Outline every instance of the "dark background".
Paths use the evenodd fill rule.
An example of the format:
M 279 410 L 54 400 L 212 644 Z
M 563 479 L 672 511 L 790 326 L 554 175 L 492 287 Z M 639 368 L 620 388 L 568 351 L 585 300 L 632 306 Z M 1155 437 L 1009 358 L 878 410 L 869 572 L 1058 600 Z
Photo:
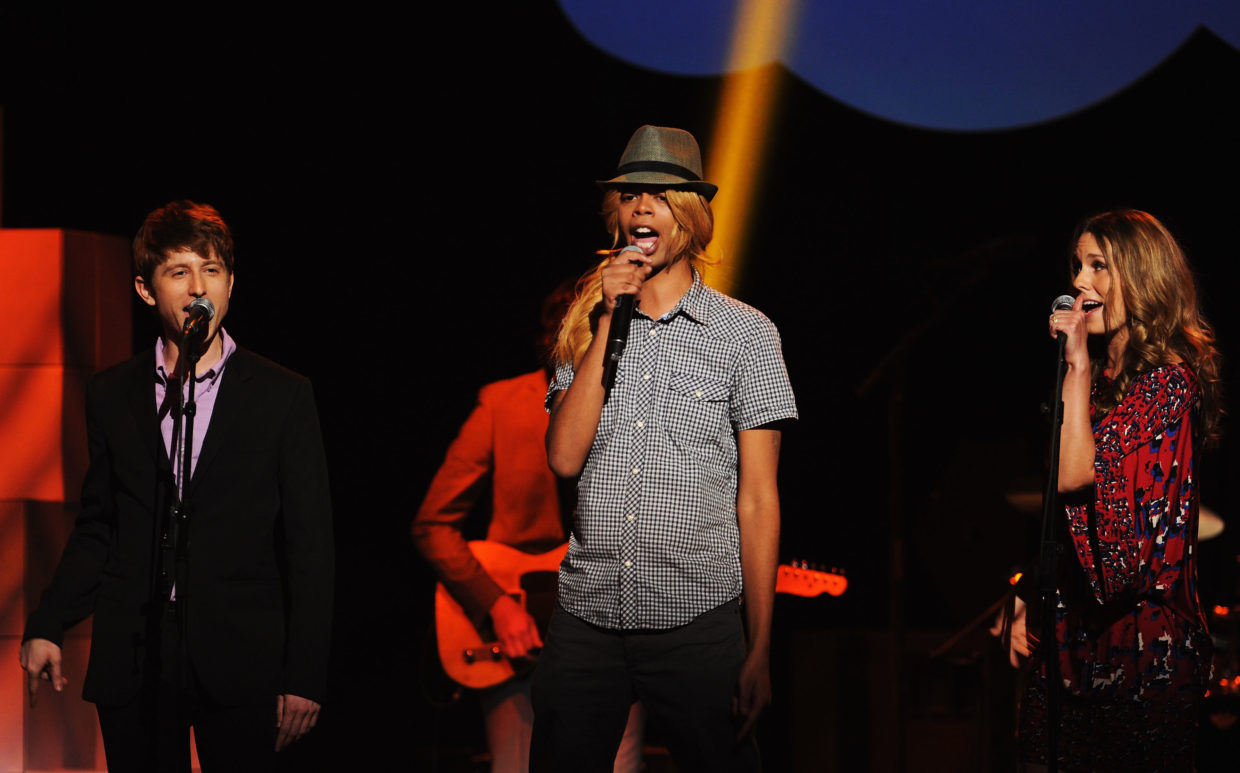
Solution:
M 686 127 L 697 135 L 709 163 L 722 79 L 665 76 L 615 61 L 579 38 L 550 0 L 487 8 L 439 8 L 432 20 L 356 4 L 345 14 L 204 12 L 166 7 L 157 14 L 41 5 L 38 10 L 0 9 L 0 104 L 3 108 L 3 227 L 68 227 L 130 237 L 148 211 L 175 198 L 213 203 L 233 226 L 238 245 L 237 282 L 227 326 L 238 341 L 314 379 L 331 468 L 338 551 L 337 617 L 331 693 L 318 731 L 297 750 L 299 766 L 331 768 L 341 761 L 428 762 L 479 741 L 468 704 L 433 710 L 420 661 L 434 579 L 408 540 L 408 524 L 437 465 L 483 383 L 533 369 L 538 300 L 561 279 L 584 271 L 605 242 L 593 180 L 610 175 L 627 138 L 640 123 Z M 1240 52 L 1203 30 L 1133 86 L 1077 114 L 1029 128 L 981 133 L 929 131 L 893 124 L 843 106 L 780 69 L 782 108 L 768 129 L 774 140 L 754 202 L 746 281 L 735 294 L 766 312 L 780 328 L 802 419 L 786 436 L 782 461 L 783 555 L 846 568 L 851 587 L 842 598 L 780 599 L 775 670 L 778 702 L 762 732 L 773 770 L 793 765 L 815 744 L 789 715 L 817 704 L 829 741 L 823 764 L 848 769 L 878 753 L 856 738 L 842 705 L 886 706 L 875 694 L 902 693 L 905 724 L 937 709 L 969 719 L 986 678 L 952 671 L 923 690 L 911 675 L 925 650 L 964 626 L 1004 592 L 1008 571 L 1035 553 L 1037 521 L 1006 504 L 1005 493 L 1039 490 L 1046 428 L 1039 413 L 1054 370 L 1044 319 L 1051 299 L 1067 288 L 1068 239 L 1074 222 L 1093 211 L 1125 205 L 1153 211 L 1180 237 L 1199 277 L 1204 307 L 1229 355 L 1237 338 L 1233 284 Z M 887 685 L 833 677 L 853 659 L 879 658 L 839 642 L 880 641 L 901 621 L 912 631 Z M 1204 603 L 1232 603 L 1237 529 L 1201 546 Z M 1234 497 L 1234 437 L 1204 461 L 1203 501 L 1228 520 Z M 891 600 L 891 490 L 901 492 L 895 524 L 905 541 L 904 585 Z M 135 347 L 149 346 L 156 329 L 136 303 Z M 819 659 L 797 659 L 813 642 L 825 642 Z M 822 682 L 826 693 L 807 698 L 804 682 Z

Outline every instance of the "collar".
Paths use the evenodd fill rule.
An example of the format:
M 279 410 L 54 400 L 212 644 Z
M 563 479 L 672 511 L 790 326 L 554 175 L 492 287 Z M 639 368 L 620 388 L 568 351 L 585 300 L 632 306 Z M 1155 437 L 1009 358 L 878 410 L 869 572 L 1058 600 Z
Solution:
M 659 319 L 669 321 L 679 314 L 683 314 L 692 321 L 701 324 L 706 324 L 708 319 L 711 296 L 711 291 L 705 284 L 696 268 L 691 268 L 693 276 L 693 281 L 690 287 L 671 310 Z
M 214 384 L 222 373 L 228 360 L 237 348 L 236 344 L 223 328 L 219 328 L 219 333 L 223 344 L 221 358 L 208 370 L 200 374 L 195 374 L 195 381 L 200 384 L 208 381 Z M 163 353 L 163 339 L 161 335 L 155 342 L 155 374 L 157 382 L 166 386 L 169 380 Z

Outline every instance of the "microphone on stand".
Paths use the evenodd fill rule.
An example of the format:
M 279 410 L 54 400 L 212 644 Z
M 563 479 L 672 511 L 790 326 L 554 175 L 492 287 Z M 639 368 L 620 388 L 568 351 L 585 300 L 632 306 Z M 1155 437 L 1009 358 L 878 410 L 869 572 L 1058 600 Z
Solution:
M 214 304 L 207 298 L 196 298 L 187 306 L 188 316 L 184 323 L 182 333 L 183 339 L 203 335 L 215 313 Z
M 604 354 L 604 369 L 602 377 L 602 385 L 608 392 L 614 385 L 619 360 L 626 345 L 635 302 L 635 294 L 618 295 L 612 314 L 607 343 Z M 640 254 L 644 254 L 640 247 L 629 245 L 622 249 L 621 253 L 632 251 Z
M 187 306 L 188 315 L 183 324 L 181 349 L 189 359 L 196 362 L 200 353 L 196 350 L 205 338 L 211 320 L 215 314 L 215 308 L 212 302 L 205 298 L 196 298 Z

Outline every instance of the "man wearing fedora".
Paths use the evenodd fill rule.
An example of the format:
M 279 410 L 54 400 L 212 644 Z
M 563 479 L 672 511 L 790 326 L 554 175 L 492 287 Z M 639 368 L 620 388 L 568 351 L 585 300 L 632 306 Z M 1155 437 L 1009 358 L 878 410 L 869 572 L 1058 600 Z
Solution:
M 798 416 L 776 329 L 763 314 L 704 285 L 699 273 L 714 226 L 709 201 L 718 188 L 702 179 L 700 151 L 691 133 L 645 125 L 636 131 L 621 157 L 617 176 L 599 183 L 604 189 L 603 218 L 620 253 L 611 254 L 581 281 L 553 352 L 557 372 L 548 390 L 548 460 L 557 475 L 578 478 L 578 500 L 568 550 L 559 572 L 559 600 L 534 680 L 534 761 L 541 770 L 608 771 L 632 700 L 641 700 L 681 770 L 752 770 L 760 767 L 753 732 L 758 715 L 770 701 L 769 650 L 778 544 L 779 504 L 776 482 L 781 425 Z M 609 385 L 604 377 L 609 338 L 623 342 Z M 624 306 L 635 300 L 626 330 Z

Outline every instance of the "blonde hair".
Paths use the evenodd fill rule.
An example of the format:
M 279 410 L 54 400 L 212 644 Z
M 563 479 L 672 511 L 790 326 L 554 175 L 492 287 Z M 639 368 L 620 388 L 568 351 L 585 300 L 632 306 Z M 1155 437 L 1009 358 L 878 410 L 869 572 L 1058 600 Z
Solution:
M 1127 318 L 1128 337 L 1110 389 L 1100 392 L 1095 399 L 1096 408 L 1108 412 L 1120 402 L 1138 373 L 1181 360 L 1195 373 L 1201 390 L 1201 435 L 1211 445 L 1219 439 L 1222 410 L 1222 385 L 1220 377 L 1220 356 L 1214 345 L 1214 331 L 1200 312 L 1194 276 L 1179 245 L 1164 225 L 1148 213 L 1137 210 L 1118 210 L 1091 216 L 1077 227 L 1072 244 L 1074 250 L 1083 234 L 1091 234 L 1106 257 L 1108 266 L 1117 276 Z M 1094 358 L 1093 367 L 1095 377 L 1104 366 L 1105 358 Z
M 612 259 L 610 252 L 593 268 L 579 279 L 576 286 L 576 295 L 565 316 L 552 352 L 552 361 L 557 364 L 571 363 L 576 369 L 590 344 L 597 328 L 597 320 L 602 311 L 601 271 Z M 713 214 L 707 199 L 698 193 L 667 188 L 664 192 L 676 226 L 667 237 L 672 262 L 686 258 L 696 270 L 712 263 L 705 250 L 713 235 Z M 612 188 L 604 194 L 601 216 L 612 239 L 613 249 L 624 242 L 619 223 L 620 190 Z

